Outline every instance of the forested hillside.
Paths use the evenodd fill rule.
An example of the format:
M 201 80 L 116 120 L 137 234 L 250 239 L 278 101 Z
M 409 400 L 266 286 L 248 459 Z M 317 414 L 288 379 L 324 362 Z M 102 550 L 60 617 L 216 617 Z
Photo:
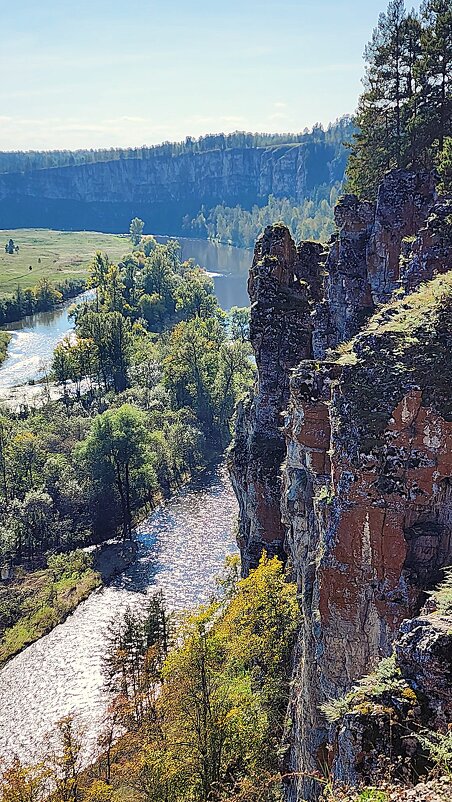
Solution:
M 345 117 L 325 130 L 320 126 L 299 135 L 237 134 L 209 136 L 196 140 L 188 139 L 183 143 L 128 150 L 0 154 L 0 228 L 40 227 L 76 230 L 126 231 L 130 218 L 137 216 L 146 220 L 149 233 L 207 237 L 249 246 L 264 220 L 256 220 L 255 208 L 271 206 L 273 197 L 282 203 L 281 212 L 298 226 L 306 219 L 308 233 L 316 238 L 329 234 L 332 222 L 331 187 L 338 191 L 343 181 L 347 158 L 344 142 L 349 140 L 354 129 L 350 119 Z M 222 217 L 232 215 L 241 217 L 239 225 L 224 225 Z M 224 215 L 219 215 L 217 207 L 225 207 Z
M 188 137 L 182 142 L 173 143 L 165 142 L 159 145 L 128 148 L 94 149 L 90 150 L 10 151 L 0 152 L 0 173 L 19 172 L 27 172 L 31 170 L 116 160 L 133 159 L 157 159 L 163 156 L 175 157 L 184 154 L 202 153 L 214 150 L 257 148 L 263 148 L 275 145 L 325 143 L 337 146 L 342 144 L 343 135 L 351 126 L 350 118 L 344 117 L 325 131 L 322 126 L 315 126 L 310 132 L 307 128 L 301 133 L 274 134 L 238 132 L 230 134 L 209 134 L 198 138 Z

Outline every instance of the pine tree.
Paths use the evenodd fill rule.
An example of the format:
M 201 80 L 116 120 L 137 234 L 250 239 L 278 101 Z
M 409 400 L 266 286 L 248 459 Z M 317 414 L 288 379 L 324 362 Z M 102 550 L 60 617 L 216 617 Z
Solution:
M 402 71 L 403 35 L 406 30 L 406 14 L 403 0 L 391 0 L 386 13 L 380 14 L 378 24 L 364 53 L 366 64 L 366 73 L 363 81 L 365 90 L 360 99 L 356 120 L 360 130 L 354 137 L 348 172 L 351 188 L 359 194 L 373 196 L 381 176 L 387 170 L 394 166 L 400 166 L 402 159 L 402 110 L 403 90 Z
M 452 0 L 426 0 L 422 6 L 421 13 L 424 26 L 424 30 L 422 38 L 425 76 L 424 109 L 424 123 L 426 127 L 426 139 L 431 142 L 435 142 L 435 149 L 440 152 L 443 148 L 444 139 L 452 134 Z
M 433 168 L 446 138 L 451 135 L 452 99 L 452 0 L 425 0 L 419 17 L 413 12 L 406 14 L 403 0 L 391 0 L 386 13 L 380 15 L 379 22 L 365 51 L 366 68 L 363 93 L 360 97 L 356 120 L 359 129 L 349 147 L 351 151 L 347 173 L 349 189 L 362 197 L 373 199 L 380 181 L 387 170 L 395 167 L 414 168 L 422 167 Z

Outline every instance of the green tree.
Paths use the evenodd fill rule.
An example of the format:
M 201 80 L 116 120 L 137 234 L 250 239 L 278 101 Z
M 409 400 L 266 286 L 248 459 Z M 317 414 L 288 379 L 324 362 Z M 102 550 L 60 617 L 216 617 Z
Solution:
M 142 249 L 146 257 L 149 257 L 151 253 L 157 246 L 157 240 L 151 235 L 147 235 L 149 236 L 142 237 L 141 243 Z
M 224 342 L 221 346 L 219 354 L 217 375 L 215 381 L 215 392 L 218 423 L 222 439 L 226 443 L 230 438 L 230 425 L 233 415 L 236 401 L 252 384 L 254 372 L 250 359 L 252 353 L 250 344 L 239 340 Z
M 142 276 L 142 284 L 144 293 L 152 297 L 157 297 L 162 307 L 162 313 L 167 317 L 173 315 L 175 308 L 175 301 L 173 295 L 177 279 L 171 258 L 167 246 L 157 245 L 151 252 L 147 260 Z
M 423 50 L 425 81 L 423 97 L 425 138 L 429 143 L 437 142 L 437 148 L 440 153 L 443 148 L 445 138 L 452 135 L 452 8 L 450 0 L 425 0 L 421 8 L 421 16 L 424 24 L 423 39 Z
M 52 362 L 52 373 L 56 381 L 64 385 L 73 379 L 74 373 L 73 357 L 72 355 L 73 347 L 70 339 L 66 337 L 55 347 Z
M 179 324 L 172 330 L 169 341 L 167 354 L 163 363 L 165 383 L 172 393 L 177 407 L 189 406 L 193 409 L 199 421 L 212 433 L 215 413 L 214 385 L 218 368 L 219 350 L 225 339 L 225 334 L 218 320 L 210 318 L 205 320 L 199 317 Z
M 39 309 L 46 311 L 50 310 L 58 303 L 62 302 L 62 293 L 55 289 L 55 288 L 47 278 L 42 278 L 38 283 L 35 289 L 35 296 Z
M 87 284 L 88 288 L 96 288 L 96 310 L 99 311 L 99 307 L 104 301 L 106 282 L 109 266 L 109 260 L 107 256 L 98 251 L 95 256 L 90 266 L 90 272 Z
M 366 69 L 364 81 L 365 92 L 360 97 L 356 119 L 359 130 L 354 136 L 347 173 L 351 189 L 361 195 L 369 194 L 373 196 L 384 172 L 392 167 L 399 167 L 402 163 L 402 105 L 404 92 L 402 75 L 403 51 L 403 35 L 405 30 L 406 16 L 404 0 L 391 0 L 386 13 L 381 14 L 371 40 L 366 47 L 364 54 Z
M 77 731 L 71 715 L 61 719 L 57 725 L 58 741 L 59 739 L 58 749 L 52 749 L 50 760 L 52 772 L 52 779 L 55 786 L 53 796 L 56 802 L 77 802 L 79 798 L 80 784 L 82 769 L 82 752 L 83 738 L 82 733 Z
M 110 629 L 108 647 L 104 663 L 109 689 L 121 697 L 122 718 L 129 727 L 141 727 L 147 719 L 156 719 L 156 709 L 157 688 L 162 678 L 162 669 L 164 660 L 168 652 L 170 637 L 170 621 L 161 592 L 157 592 L 150 600 L 143 615 L 128 609 L 121 620 Z
M 447 137 L 444 142 L 444 146 L 439 156 L 437 165 L 440 178 L 439 190 L 446 193 L 450 193 L 452 190 L 452 137 Z
M 452 11 L 449 0 L 424 0 L 419 17 L 413 12 L 406 14 L 403 0 L 391 0 L 386 13 L 381 14 L 371 41 L 365 50 L 366 70 L 364 81 L 364 91 L 360 98 L 356 118 L 359 130 L 354 136 L 347 171 L 349 188 L 360 196 L 372 199 L 385 172 L 394 167 L 416 168 L 420 166 L 431 168 L 447 137 L 452 134 Z
M 214 287 L 213 280 L 208 276 L 206 272 L 199 267 L 195 267 L 186 272 L 184 276 L 178 285 L 175 292 L 176 304 L 176 310 L 186 319 L 197 317 L 207 318 L 212 317 L 218 306 L 217 300 L 214 294 Z
M 249 340 L 250 312 L 249 307 L 240 307 L 234 306 L 229 310 L 228 321 L 232 339 L 239 340 L 242 342 Z
M 121 392 L 128 386 L 131 357 L 131 324 L 119 311 L 97 313 L 87 308 L 82 314 L 77 317 L 76 326 L 77 335 L 91 344 L 88 350 L 84 348 L 83 357 L 90 357 L 83 363 L 87 369 L 91 368 L 94 358 L 97 366 L 98 378 L 105 390 L 113 388 L 117 392 Z
M 139 245 L 141 240 L 144 228 L 144 222 L 140 218 L 136 217 L 132 219 L 130 224 L 129 231 L 131 240 L 134 246 Z
M 18 555 L 21 556 L 23 547 L 28 558 L 32 560 L 36 553 L 40 553 L 46 548 L 55 548 L 60 544 L 61 531 L 58 526 L 57 515 L 51 498 L 47 493 L 31 490 L 25 496 L 23 502 L 17 502 L 17 509 L 18 526 L 21 530 L 18 544 L 16 548 Z
M 80 449 L 80 455 L 94 479 L 106 487 L 115 485 L 119 494 L 122 518 L 123 539 L 132 537 L 132 506 L 134 499 L 134 483 L 140 475 L 145 477 L 148 486 L 152 486 L 155 476 L 152 466 L 152 456 L 148 449 L 148 434 L 146 426 L 146 416 L 141 411 L 129 404 L 123 404 L 120 408 L 108 410 L 95 418 L 89 434 Z

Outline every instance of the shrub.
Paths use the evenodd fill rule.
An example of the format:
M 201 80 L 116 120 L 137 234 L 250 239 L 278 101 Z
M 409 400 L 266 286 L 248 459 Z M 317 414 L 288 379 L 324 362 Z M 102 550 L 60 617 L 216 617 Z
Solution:
M 79 578 L 88 570 L 92 567 L 93 560 L 90 554 L 80 549 L 67 553 L 62 553 L 49 556 L 47 560 L 48 567 L 53 573 L 55 582 L 62 579 Z

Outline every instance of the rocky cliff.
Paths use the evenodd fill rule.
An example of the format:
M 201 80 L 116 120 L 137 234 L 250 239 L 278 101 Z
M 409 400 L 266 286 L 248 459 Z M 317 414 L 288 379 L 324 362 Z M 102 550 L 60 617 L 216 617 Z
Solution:
M 234 147 L 176 154 L 155 151 L 149 158 L 129 158 L 4 174 L 0 174 L 0 219 L 2 228 L 39 226 L 110 231 L 126 230 L 132 216 L 137 215 L 150 222 L 155 233 L 182 233 L 183 216 L 195 217 L 203 204 L 208 208 L 221 203 L 249 208 L 252 204 L 266 202 L 270 194 L 299 201 L 305 198 L 320 185 L 343 180 L 346 160 L 345 150 L 323 141 L 261 147 Z
M 232 474 L 240 505 L 240 543 L 245 571 L 255 565 L 263 549 L 283 555 L 299 585 L 302 622 L 297 652 L 290 717 L 292 723 L 287 768 L 301 777 L 288 790 L 289 799 L 314 799 L 319 786 L 305 776 L 338 765 L 322 705 L 347 693 L 355 682 L 391 652 L 401 622 L 418 614 L 427 592 L 442 578 L 442 568 L 452 562 L 452 405 L 450 393 L 452 358 L 452 201 L 436 197 L 431 175 L 397 170 L 386 175 L 375 206 L 347 195 L 335 210 L 338 233 L 326 252 L 309 242 L 295 247 L 286 228 L 269 227 L 257 245 L 249 285 L 252 315 L 251 334 L 259 374 L 253 399 L 239 411 L 237 436 L 232 453 Z

